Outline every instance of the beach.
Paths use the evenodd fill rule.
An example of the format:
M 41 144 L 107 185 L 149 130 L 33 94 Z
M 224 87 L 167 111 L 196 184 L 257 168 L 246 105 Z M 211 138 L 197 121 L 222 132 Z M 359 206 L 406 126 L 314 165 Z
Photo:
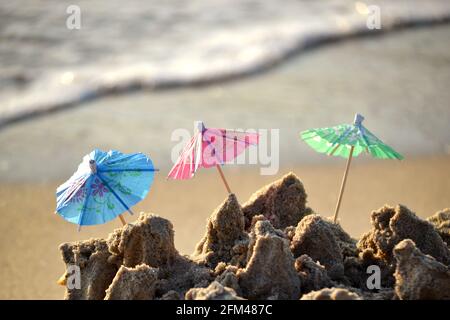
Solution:
M 2 271 L 0 277 L 2 299 L 62 299 L 65 289 L 55 283 L 65 270 L 58 247 L 60 243 L 105 236 L 122 225 L 118 219 L 101 226 L 83 227 L 79 233 L 76 226 L 68 223 L 54 213 L 54 193 L 57 183 L 27 184 L 0 184 L 0 209 L 3 218 L 0 226 Z M 419 158 L 397 163 L 390 161 L 372 161 L 368 163 L 355 162 L 350 175 L 340 214 L 341 226 L 353 237 L 359 237 L 370 228 L 370 212 L 385 205 L 404 204 L 419 216 L 425 218 L 449 206 L 448 197 L 450 190 L 450 156 Z M 165 176 L 158 176 L 147 198 L 135 207 L 134 212 L 152 212 L 172 221 L 175 232 L 175 246 L 182 254 L 191 254 L 205 232 L 207 219 L 227 196 L 217 171 L 201 171 L 195 179 L 187 181 L 165 181 Z M 241 172 L 230 168 L 225 169 L 230 186 L 243 205 L 254 191 L 280 177 L 289 171 L 293 171 L 303 182 L 308 195 L 307 204 L 318 213 L 326 217 L 333 214 L 345 160 L 337 160 L 335 165 L 313 165 L 288 168 L 276 176 L 260 176 L 256 169 Z M 137 218 L 125 213 L 126 220 L 130 222 Z
M 205 232 L 207 219 L 227 195 L 216 170 L 201 170 L 191 181 L 167 181 L 166 176 L 171 166 L 172 132 L 180 128 L 192 131 L 196 120 L 202 120 L 215 127 L 279 130 L 279 166 L 275 175 L 261 175 L 261 163 L 223 167 L 232 190 L 243 205 L 257 189 L 293 171 L 305 185 L 308 206 L 324 217 L 332 216 L 345 166 L 345 159 L 317 154 L 300 140 L 299 132 L 306 129 L 352 122 L 354 113 L 362 113 L 366 118 L 365 126 L 405 156 L 405 161 L 380 160 L 362 156 L 353 160 L 340 213 L 340 221 L 344 230 L 356 239 L 370 229 L 370 213 L 386 204 L 392 205 L 403 204 L 423 218 L 450 206 L 450 110 L 449 106 L 450 96 L 450 25 L 442 25 L 399 30 L 377 36 L 350 39 L 305 52 L 269 71 L 255 76 L 199 88 L 191 87 L 159 91 L 145 90 L 122 95 L 109 95 L 72 108 L 16 123 L 0 130 L 0 266 L 0 299 L 62 299 L 65 289 L 55 283 L 65 270 L 58 247 L 61 243 L 106 236 L 121 224 L 118 219 L 104 225 L 83 228 L 78 233 L 76 227 L 55 214 L 55 189 L 73 173 L 83 156 L 96 147 L 103 150 L 116 149 L 126 152 L 142 152 L 148 154 L 160 170 L 147 198 L 134 208 L 135 212 L 152 212 L 172 221 L 175 232 L 175 247 L 183 254 L 191 254 Z M 135 218 L 125 213 L 126 220 L 132 222 Z

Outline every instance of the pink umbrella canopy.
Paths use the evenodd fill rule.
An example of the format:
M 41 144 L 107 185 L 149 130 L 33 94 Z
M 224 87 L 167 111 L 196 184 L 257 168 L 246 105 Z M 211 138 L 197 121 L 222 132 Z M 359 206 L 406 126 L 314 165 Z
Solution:
M 167 177 L 178 180 L 191 179 L 199 168 L 208 168 L 216 166 L 222 175 L 220 166 L 234 159 L 247 149 L 250 145 L 257 145 L 259 141 L 259 135 L 256 133 L 249 133 L 241 131 L 213 128 L 206 128 L 201 121 L 198 124 L 198 130 L 182 151 L 177 161 L 169 173 Z

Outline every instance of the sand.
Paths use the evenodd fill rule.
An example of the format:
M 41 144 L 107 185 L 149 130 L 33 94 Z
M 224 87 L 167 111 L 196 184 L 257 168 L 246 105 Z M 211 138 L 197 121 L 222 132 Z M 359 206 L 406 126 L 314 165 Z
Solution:
M 57 247 L 60 243 L 97 237 L 105 237 L 115 228 L 120 226 L 119 220 L 95 227 L 86 227 L 78 234 L 75 226 L 66 222 L 60 217 L 54 214 L 54 192 L 57 182 L 41 184 L 0 184 L 0 210 L 2 217 L 0 228 L 0 264 L 2 268 L 0 275 L 0 299 L 62 299 L 65 289 L 55 282 L 65 270 Z M 450 190 L 450 156 L 409 159 L 403 162 L 385 161 L 354 162 L 350 174 L 347 187 L 340 214 L 343 228 L 353 236 L 358 238 L 364 232 L 370 229 L 370 212 L 386 204 L 395 205 L 399 203 L 406 205 L 422 217 L 428 217 L 437 211 L 450 206 L 449 198 Z M 148 211 L 154 212 L 170 220 L 174 224 L 176 248 L 182 253 L 190 254 L 205 232 L 206 221 L 213 211 L 226 197 L 226 192 L 215 170 L 203 170 L 193 180 L 177 182 L 167 181 L 159 174 L 146 200 L 136 206 L 135 212 Z M 331 216 L 335 203 L 345 160 L 337 158 L 334 166 L 300 166 L 281 170 L 277 176 L 260 176 L 255 169 L 239 171 L 235 168 L 227 167 L 225 171 L 231 187 L 241 203 L 245 202 L 254 191 L 291 170 L 297 174 L 304 184 L 308 197 L 308 204 L 323 216 Z M 131 222 L 132 218 L 127 214 L 126 219 Z
M 240 205 L 235 194 L 230 193 L 208 218 L 205 235 L 197 245 L 194 255 L 181 256 L 175 246 L 173 224 L 167 219 L 149 212 L 142 212 L 134 222 L 116 229 L 105 238 L 84 240 L 62 244 L 59 248 L 67 270 L 59 282 L 71 284 L 73 264 L 80 266 L 81 290 L 73 290 L 68 286 L 64 299 L 235 299 L 239 297 L 247 299 L 298 299 L 317 291 L 309 298 L 326 299 L 360 298 L 365 299 L 449 299 L 450 277 L 450 250 L 441 236 L 442 229 L 419 217 L 402 203 L 394 206 L 386 205 L 370 213 L 371 228 L 357 240 L 350 237 L 341 226 L 307 208 L 304 185 L 292 171 L 282 177 L 261 188 L 252 195 L 250 201 Z M 368 267 L 381 271 L 377 280 L 367 278 Z M 346 295 L 338 292 L 344 287 Z M 448 221 L 444 216 L 440 222 Z M 353 292 L 357 296 L 347 295 Z

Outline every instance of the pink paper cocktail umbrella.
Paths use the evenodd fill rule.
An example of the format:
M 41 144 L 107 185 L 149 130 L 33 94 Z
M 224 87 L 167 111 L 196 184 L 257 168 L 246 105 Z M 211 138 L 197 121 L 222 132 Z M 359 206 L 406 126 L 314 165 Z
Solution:
M 249 133 L 241 131 L 213 128 L 206 128 L 202 122 L 198 122 L 197 131 L 182 151 L 177 161 L 168 174 L 168 178 L 179 180 L 189 179 L 193 177 L 199 168 L 207 168 L 216 167 L 228 192 L 232 193 L 220 166 L 234 159 L 252 145 L 257 145 L 259 141 L 259 135 L 256 133 Z

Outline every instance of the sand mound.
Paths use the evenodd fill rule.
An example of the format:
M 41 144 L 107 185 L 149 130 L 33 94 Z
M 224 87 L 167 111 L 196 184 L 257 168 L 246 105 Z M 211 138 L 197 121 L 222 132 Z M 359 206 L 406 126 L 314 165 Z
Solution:
M 413 241 L 408 239 L 400 242 L 394 249 L 394 254 L 397 264 L 395 275 L 396 280 L 395 289 L 397 296 L 401 299 L 413 300 L 424 299 L 443 299 L 450 300 L 450 269 L 432 257 L 424 254 L 417 248 Z
M 66 290 L 65 299 L 75 300 L 86 299 L 103 299 L 105 296 L 105 292 L 117 272 L 118 267 L 114 264 L 107 262 L 111 256 L 105 240 L 101 239 L 92 239 L 90 240 L 82 241 L 75 243 L 63 243 L 60 247 L 63 259 L 66 265 L 66 272 L 63 277 L 63 283 L 67 284 L 68 277 L 74 273 L 67 271 L 71 271 L 71 266 L 75 266 L 79 267 L 80 273 L 80 279 L 79 283 L 81 288 L 77 290 L 75 282 L 73 286 L 66 285 Z
M 255 194 L 243 208 L 232 194 L 214 211 L 208 221 L 205 235 L 200 241 L 191 257 L 180 255 L 174 245 L 174 231 L 171 222 L 154 214 L 141 213 L 136 222 L 115 230 L 107 239 L 96 239 L 62 244 L 60 248 L 67 271 L 58 283 L 66 285 L 65 299 L 208 299 L 300 299 L 304 300 L 383 299 L 450 299 L 450 252 L 444 240 L 448 235 L 448 210 L 440 212 L 424 221 L 404 206 L 384 207 L 371 213 L 372 229 L 357 242 L 338 225 L 306 208 L 306 194 L 300 180 L 293 174 L 289 174 Z M 369 268 L 376 270 L 379 280 L 376 288 L 368 285 Z M 79 269 L 79 288 L 72 288 L 74 267 Z
M 105 300 L 152 300 L 155 296 L 156 287 L 158 280 L 158 270 L 150 267 L 144 264 L 142 264 L 133 268 L 129 268 L 122 265 L 113 280 L 106 292 Z
M 361 300 L 361 298 L 356 294 L 346 289 L 340 288 L 327 288 L 316 291 L 313 291 L 309 293 L 302 296 L 301 300 Z
M 435 228 L 443 240 L 445 243 L 446 241 L 447 246 L 450 247 L 450 209 L 448 208 L 438 212 L 432 216 L 427 219 Z
M 302 183 L 294 173 L 289 173 L 280 179 L 262 188 L 251 196 L 247 203 L 244 204 L 242 210 L 245 217 L 245 223 L 247 230 L 250 226 L 253 216 L 258 215 L 264 215 L 272 224 L 276 228 L 284 228 L 297 225 L 300 220 L 306 215 L 313 211 L 306 207 L 307 194 Z
M 423 253 L 431 255 L 437 260 L 445 264 L 450 264 L 450 252 L 440 236 L 435 229 L 432 224 L 417 217 L 414 213 L 404 206 L 398 204 L 395 208 L 387 206 L 385 206 L 378 210 L 372 212 L 371 221 L 373 226 L 372 230 L 364 235 L 358 243 L 359 250 L 372 249 L 375 255 L 389 263 L 393 263 L 393 248 L 400 242 L 405 239 L 411 239 Z
M 295 267 L 298 273 L 301 280 L 301 289 L 302 293 L 306 293 L 324 288 L 333 286 L 333 281 L 329 277 L 325 267 L 318 262 L 314 262 L 308 255 L 302 255 L 295 260 Z
M 249 258 L 246 267 L 237 271 L 237 275 L 244 297 L 251 299 L 298 299 L 300 292 L 300 280 L 294 267 L 294 259 L 289 247 L 289 241 L 273 228 L 269 221 L 258 221 L 252 230 L 250 236 L 251 237 L 248 254 Z
M 355 254 L 356 250 L 355 241 L 351 239 L 349 235 L 344 232 L 341 227 L 315 214 L 306 216 L 302 219 L 295 230 L 291 243 L 291 249 L 295 257 L 305 254 L 309 256 L 315 261 L 319 261 L 326 269 L 329 275 L 333 279 L 341 279 L 344 275 L 344 257 Z
M 204 237 L 197 245 L 193 257 L 197 262 L 202 263 L 214 269 L 219 262 L 224 262 L 239 265 L 244 258 L 243 253 L 245 253 L 248 242 L 248 235 L 244 231 L 244 217 L 240 206 L 234 194 L 230 194 L 223 204 L 219 206 L 208 220 L 206 233 Z
M 236 292 L 231 288 L 225 287 L 218 282 L 214 281 L 206 288 L 194 288 L 189 290 L 186 294 L 186 300 L 244 300 L 236 295 Z
M 198 286 L 207 286 L 213 279 L 211 270 L 195 263 L 188 258 L 179 255 L 174 246 L 174 231 L 170 221 L 152 214 L 141 213 L 136 223 L 128 224 L 112 233 L 107 240 L 92 240 L 60 245 L 67 268 L 71 264 L 80 265 L 82 290 L 71 290 L 67 288 L 66 299 L 165 299 L 170 298 L 183 297 L 189 289 Z
M 133 224 L 126 224 L 122 229 L 117 229 L 111 234 L 107 240 L 109 250 L 114 256 L 116 260 L 128 267 L 133 267 L 139 264 L 146 264 L 153 267 L 157 267 L 172 264 L 178 253 L 174 245 L 174 236 L 173 227 L 170 221 L 155 215 L 142 213 L 139 217 L 137 222 Z

